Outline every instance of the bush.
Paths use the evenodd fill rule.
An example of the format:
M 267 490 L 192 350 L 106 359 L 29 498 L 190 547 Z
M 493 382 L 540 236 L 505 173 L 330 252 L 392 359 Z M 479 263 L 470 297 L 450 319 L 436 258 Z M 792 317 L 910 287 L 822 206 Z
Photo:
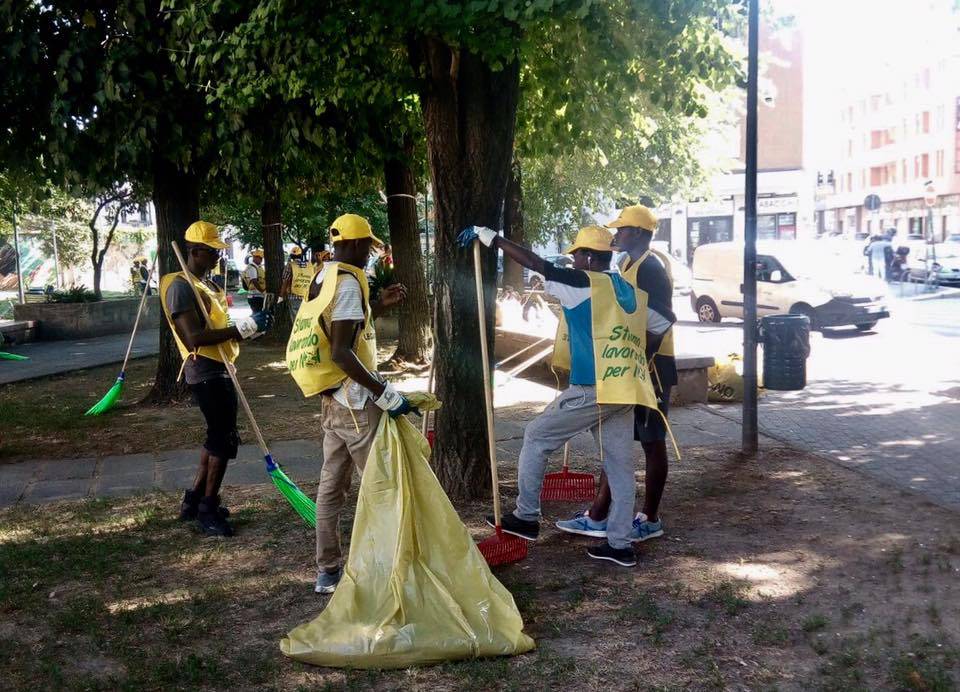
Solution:
M 76 285 L 64 291 L 53 291 L 47 293 L 47 302 L 56 303 L 81 303 L 96 302 L 97 300 L 95 293 L 89 290 L 82 284 L 78 286 Z

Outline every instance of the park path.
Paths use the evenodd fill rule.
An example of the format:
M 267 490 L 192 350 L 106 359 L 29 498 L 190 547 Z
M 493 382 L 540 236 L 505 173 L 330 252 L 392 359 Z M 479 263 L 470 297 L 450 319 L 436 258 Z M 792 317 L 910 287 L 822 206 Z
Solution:
M 65 500 L 124 496 L 157 490 L 175 492 L 187 487 L 192 481 L 198 458 L 198 448 L 159 452 L 69 459 L 42 459 L 0 465 L 0 508 L 20 504 L 33 505 Z M 671 416 L 672 427 L 681 445 L 733 445 L 739 441 L 740 429 L 738 425 L 700 405 L 675 409 Z M 310 487 L 318 478 L 323 456 L 319 440 L 302 439 L 270 443 L 271 452 L 291 478 L 311 492 Z M 225 481 L 226 485 L 250 485 L 270 482 L 259 449 L 254 445 L 242 445 L 236 460 L 230 464 Z M 509 418 L 497 416 L 497 443 L 500 460 L 515 464 L 522 441 L 525 422 L 512 413 Z M 571 444 L 573 453 L 595 458 L 594 442 L 588 434 L 581 434 Z

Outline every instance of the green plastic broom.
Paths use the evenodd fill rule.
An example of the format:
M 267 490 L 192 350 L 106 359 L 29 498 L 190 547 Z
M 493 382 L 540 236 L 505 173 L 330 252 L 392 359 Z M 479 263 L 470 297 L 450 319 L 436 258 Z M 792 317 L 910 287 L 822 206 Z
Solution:
M 311 526 L 316 526 L 316 506 L 313 500 L 304 494 L 273 459 L 238 380 L 235 367 L 225 356 L 222 345 L 218 344 L 217 348 L 235 388 L 238 399 L 244 410 L 263 454 L 267 472 L 276 487 L 300 516 Z M 184 275 L 194 292 L 195 299 L 208 326 L 212 327 L 206 307 L 195 284 L 190 278 L 188 269 L 176 242 L 171 242 L 173 249 Z
M 23 361 L 29 360 L 29 357 L 24 356 L 8 352 L 0 351 L 0 360 Z
M 85 415 L 90 416 L 100 415 L 112 409 L 120 398 L 125 380 L 125 370 L 129 359 L 141 316 L 149 290 L 150 283 L 157 261 L 156 255 L 147 278 L 146 287 L 142 296 L 129 342 L 120 372 L 114 384 L 99 402 L 86 411 Z

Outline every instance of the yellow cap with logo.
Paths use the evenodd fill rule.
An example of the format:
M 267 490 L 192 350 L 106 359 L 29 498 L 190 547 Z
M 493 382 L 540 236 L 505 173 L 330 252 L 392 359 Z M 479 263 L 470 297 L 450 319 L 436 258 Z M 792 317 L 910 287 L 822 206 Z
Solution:
M 294 246 L 290 251 L 289 255 L 293 256 L 298 257 L 302 255 L 303 253 L 302 249 L 298 246 Z
M 356 214 L 347 213 L 340 216 L 331 224 L 330 231 L 331 242 L 336 243 L 343 240 L 354 240 L 367 238 L 371 238 L 375 245 L 383 246 L 383 242 L 373 234 L 371 225 L 365 218 Z
M 568 248 L 564 250 L 564 254 L 571 254 L 579 249 L 594 250 L 604 252 L 611 252 L 612 234 L 605 228 L 595 225 L 591 225 L 580 229 L 573 243 Z
M 607 228 L 635 227 L 652 232 L 657 230 L 658 219 L 649 208 L 643 205 L 636 205 L 626 207 L 620 211 L 619 216 L 613 221 L 607 224 Z
M 186 242 L 201 244 L 217 249 L 224 249 L 229 246 L 220 239 L 217 227 L 210 223 L 205 221 L 196 221 L 187 228 L 184 238 Z

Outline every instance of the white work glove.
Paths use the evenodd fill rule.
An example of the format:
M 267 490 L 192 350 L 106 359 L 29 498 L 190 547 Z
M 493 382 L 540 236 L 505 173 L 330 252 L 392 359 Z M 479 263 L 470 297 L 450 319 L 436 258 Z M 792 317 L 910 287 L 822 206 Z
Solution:
M 474 229 L 480 242 L 486 247 L 490 247 L 497 236 L 497 232 L 489 228 L 480 226 L 475 226 Z
M 260 311 L 249 317 L 245 317 L 241 318 L 235 322 L 235 326 L 243 339 L 250 339 L 261 333 L 268 331 L 272 324 L 273 318 L 269 312 Z
M 399 392 L 390 384 L 386 382 L 384 390 L 380 397 L 373 402 L 384 411 L 389 411 L 401 406 L 404 400 L 403 395 Z

